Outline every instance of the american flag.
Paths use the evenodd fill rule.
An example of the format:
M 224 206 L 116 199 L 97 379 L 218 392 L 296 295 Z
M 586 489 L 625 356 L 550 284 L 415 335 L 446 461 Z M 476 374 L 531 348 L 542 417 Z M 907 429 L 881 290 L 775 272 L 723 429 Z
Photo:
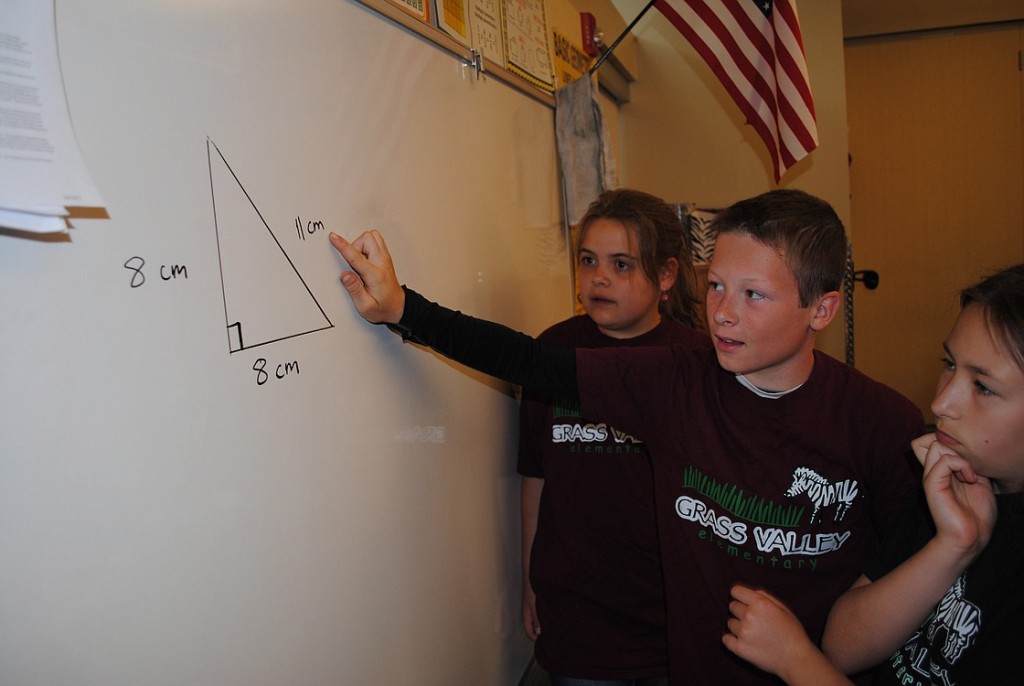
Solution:
M 775 181 L 779 180 L 786 170 L 817 147 L 818 143 L 814 107 L 808 79 L 800 27 L 794 0 L 656 0 L 655 5 L 686 38 L 718 77 L 766 146 L 773 162 Z

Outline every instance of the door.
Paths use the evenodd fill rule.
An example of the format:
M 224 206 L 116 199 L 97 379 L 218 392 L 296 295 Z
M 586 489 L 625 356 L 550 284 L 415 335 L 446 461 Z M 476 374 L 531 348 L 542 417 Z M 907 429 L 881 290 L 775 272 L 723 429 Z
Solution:
M 1024 261 L 1024 178 L 1022 174 L 1022 80 L 1020 68 L 1021 24 L 929 32 L 847 41 L 845 50 L 851 177 L 851 238 L 856 269 L 875 269 L 882 278 L 876 291 L 857 284 L 854 301 L 856 366 L 867 374 L 896 388 L 919 405 L 928 420 L 942 353 L 941 344 L 956 316 L 958 290 L 990 270 Z

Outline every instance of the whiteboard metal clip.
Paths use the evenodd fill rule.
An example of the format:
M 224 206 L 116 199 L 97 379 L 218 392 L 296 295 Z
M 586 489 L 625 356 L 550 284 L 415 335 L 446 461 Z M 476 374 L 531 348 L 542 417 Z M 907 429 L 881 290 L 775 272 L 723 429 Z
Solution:
M 465 60 L 466 66 L 471 67 L 475 73 L 478 80 L 484 72 L 483 54 L 475 48 L 470 48 L 471 56 Z

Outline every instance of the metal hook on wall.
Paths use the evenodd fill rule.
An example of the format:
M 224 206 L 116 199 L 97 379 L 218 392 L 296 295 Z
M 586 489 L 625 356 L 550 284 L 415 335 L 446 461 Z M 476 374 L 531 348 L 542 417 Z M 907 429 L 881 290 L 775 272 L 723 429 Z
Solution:
M 463 58 L 463 66 L 474 70 L 476 78 L 479 79 L 484 70 L 483 54 L 475 48 L 470 48 L 471 54 L 469 58 Z
M 868 290 L 873 290 L 878 287 L 880 279 L 878 272 L 873 270 L 859 270 L 854 272 L 853 279 L 856 282 L 862 282 Z

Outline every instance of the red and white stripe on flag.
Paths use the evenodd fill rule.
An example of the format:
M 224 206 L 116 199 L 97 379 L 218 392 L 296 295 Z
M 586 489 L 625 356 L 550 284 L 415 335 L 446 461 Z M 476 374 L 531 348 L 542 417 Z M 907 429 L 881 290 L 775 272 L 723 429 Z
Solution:
M 779 180 L 786 170 L 817 147 L 818 143 L 814 106 L 809 84 L 800 28 L 794 0 L 656 0 L 655 5 L 686 38 L 718 77 L 766 146 L 773 161 L 775 180 Z

